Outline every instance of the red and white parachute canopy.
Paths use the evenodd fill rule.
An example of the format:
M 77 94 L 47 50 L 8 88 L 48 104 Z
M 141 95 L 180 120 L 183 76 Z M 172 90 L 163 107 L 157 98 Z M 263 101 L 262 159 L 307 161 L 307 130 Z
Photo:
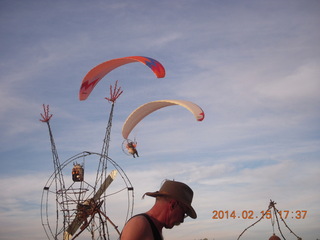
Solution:
M 129 57 L 126 57 L 114 59 L 104 62 L 91 69 L 86 75 L 82 81 L 79 93 L 79 100 L 86 100 L 94 88 L 103 77 L 116 68 L 129 63 L 138 62 L 142 63 L 150 68 L 156 76 L 157 78 L 161 78 L 165 77 L 165 70 L 162 64 L 154 59 L 148 57 L 138 56 L 133 56 Z

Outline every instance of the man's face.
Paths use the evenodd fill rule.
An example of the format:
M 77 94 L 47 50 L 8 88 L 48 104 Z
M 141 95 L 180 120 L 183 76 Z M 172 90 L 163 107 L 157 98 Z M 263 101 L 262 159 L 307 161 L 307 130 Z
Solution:
M 184 222 L 184 218 L 186 217 L 185 211 L 186 212 L 182 204 L 177 201 L 173 201 L 170 206 L 170 208 L 169 217 L 166 225 L 165 228 L 170 229 L 174 227 L 175 226 L 177 226 Z

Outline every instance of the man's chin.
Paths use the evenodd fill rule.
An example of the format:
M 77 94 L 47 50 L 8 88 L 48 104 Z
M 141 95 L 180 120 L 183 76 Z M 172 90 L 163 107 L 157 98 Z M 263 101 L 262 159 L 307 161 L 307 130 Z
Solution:
M 174 223 L 173 225 L 167 226 L 169 225 L 163 226 L 167 229 L 171 229 L 175 226 L 178 226 L 182 223 L 180 222 L 176 222 L 178 223 Z
M 172 226 L 165 226 L 166 229 L 172 229 L 174 227 Z
M 170 226 L 166 225 L 165 228 L 167 229 L 171 229 L 176 225 L 168 225 Z

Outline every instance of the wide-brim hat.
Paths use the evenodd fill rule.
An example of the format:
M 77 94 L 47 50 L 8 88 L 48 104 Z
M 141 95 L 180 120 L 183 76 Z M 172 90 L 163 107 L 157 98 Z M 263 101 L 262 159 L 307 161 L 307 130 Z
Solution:
M 153 197 L 169 197 L 178 201 L 184 205 L 186 212 L 187 215 L 194 219 L 198 217 L 195 211 L 191 205 L 193 197 L 193 192 L 191 188 L 187 185 L 181 182 L 176 181 L 166 180 L 162 185 L 159 191 L 153 192 L 149 192 L 145 193 L 145 195 Z

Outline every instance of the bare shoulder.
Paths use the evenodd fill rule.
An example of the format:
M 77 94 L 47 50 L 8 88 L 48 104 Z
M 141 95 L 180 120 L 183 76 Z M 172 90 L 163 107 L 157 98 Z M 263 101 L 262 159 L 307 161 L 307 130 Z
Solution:
M 132 225 L 144 227 L 149 227 L 149 223 L 147 219 L 142 215 L 138 215 L 132 218 L 127 222 L 126 226 L 130 226 Z
M 127 222 L 122 231 L 121 236 L 121 240 L 152 240 L 153 238 L 152 230 L 148 221 L 144 216 L 140 215 L 139 215 L 132 218 Z

